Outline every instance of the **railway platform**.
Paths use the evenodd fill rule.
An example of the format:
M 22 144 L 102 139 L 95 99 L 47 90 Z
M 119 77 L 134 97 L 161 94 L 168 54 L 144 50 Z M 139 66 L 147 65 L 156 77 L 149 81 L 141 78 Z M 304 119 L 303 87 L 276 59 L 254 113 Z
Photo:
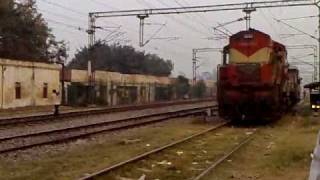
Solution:
M 54 107 L 52 106 L 40 106 L 36 107 L 28 107 L 12 109 L 0 110 L 0 121 L 3 120 L 13 118 L 20 118 L 34 116 L 39 116 L 53 114 L 53 111 Z M 108 107 L 97 107 L 99 106 L 91 107 L 80 107 L 64 106 L 60 106 L 59 109 L 60 113 L 64 114 L 65 113 L 76 112 L 80 112 L 86 110 L 91 110 L 107 108 Z
M 193 103 L 203 101 L 213 101 L 212 97 L 207 99 L 197 99 L 181 100 L 169 101 L 165 101 L 150 103 L 145 103 L 125 105 L 103 106 L 94 105 L 90 106 L 83 107 L 79 106 L 60 106 L 59 108 L 60 114 L 76 113 L 80 112 L 91 111 L 97 111 L 101 110 L 101 111 L 105 110 L 107 111 L 118 110 L 125 111 L 126 109 L 130 110 L 135 109 L 140 109 L 154 107 L 161 106 L 180 105 Z M 30 117 L 43 116 L 52 115 L 54 111 L 54 107 L 52 106 L 38 106 L 36 107 L 28 107 L 12 109 L 0 110 L 0 121 L 17 118 L 26 118 Z

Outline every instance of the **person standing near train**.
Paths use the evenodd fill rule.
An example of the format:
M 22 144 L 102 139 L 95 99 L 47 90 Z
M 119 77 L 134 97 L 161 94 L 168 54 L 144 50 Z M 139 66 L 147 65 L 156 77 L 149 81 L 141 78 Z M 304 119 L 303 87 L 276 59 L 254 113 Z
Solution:
M 56 116 L 59 115 L 59 110 L 60 102 L 59 93 L 58 91 L 54 89 L 52 92 L 52 98 L 54 105 L 54 113 L 52 113 Z

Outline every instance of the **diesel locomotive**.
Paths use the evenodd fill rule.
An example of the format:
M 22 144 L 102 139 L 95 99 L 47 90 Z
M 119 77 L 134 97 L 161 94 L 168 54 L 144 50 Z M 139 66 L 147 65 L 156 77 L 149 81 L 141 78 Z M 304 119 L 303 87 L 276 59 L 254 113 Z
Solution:
M 228 45 L 223 48 L 223 63 L 218 66 L 217 85 L 217 98 L 219 105 L 219 115 L 226 118 L 237 119 L 251 119 L 272 118 L 278 115 L 285 110 L 299 101 L 300 97 L 300 80 L 298 68 L 289 67 L 287 60 L 287 52 L 286 47 L 282 44 L 273 40 L 269 35 L 260 31 L 253 29 L 249 29 L 237 33 L 231 36 Z

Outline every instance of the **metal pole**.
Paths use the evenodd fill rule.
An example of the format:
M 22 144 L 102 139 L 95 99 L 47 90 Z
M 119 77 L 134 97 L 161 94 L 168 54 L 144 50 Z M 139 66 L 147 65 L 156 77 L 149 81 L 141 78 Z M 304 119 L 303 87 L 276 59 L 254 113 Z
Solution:
M 316 4 L 316 5 L 318 8 L 319 15 L 318 16 L 318 22 L 319 20 L 318 25 L 318 31 L 319 35 L 318 40 L 318 47 L 319 55 L 318 53 L 319 65 L 318 63 L 319 67 L 318 65 L 318 71 L 319 75 L 318 79 L 320 82 L 320 9 L 319 2 L 320 2 L 319 0 Z
M 88 82 L 87 97 L 88 102 L 93 103 L 93 96 L 94 90 L 93 92 L 94 80 L 94 72 L 92 62 L 93 54 L 93 50 L 95 42 L 95 18 L 93 14 L 91 13 L 89 13 L 89 26 L 87 31 L 88 35 Z
M 143 47 L 144 41 L 144 18 L 140 18 L 140 22 L 139 33 L 140 33 L 139 38 L 139 43 L 140 47 Z
M 192 60 L 193 66 L 193 85 L 195 85 L 197 80 L 197 70 L 199 67 L 197 65 L 197 53 L 210 52 L 221 52 L 221 48 L 197 48 L 192 50 L 193 54 L 192 56 L 193 56 Z
M 196 73 L 196 60 L 197 62 L 196 57 L 196 52 L 197 54 L 196 49 L 193 49 L 193 60 L 192 58 L 193 66 L 193 85 L 197 84 L 196 83 L 196 78 L 197 80 Z
M 147 16 L 149 15 L 139 15 L 137 16 L 140 20 L 139 35 L 139 46 L 142 47 L 145 45 L 144 40 L 144 19 L 149 17 Z
M 318 48 L 314 47 L 314 64 L 313 62 L 314 68 L 314 72 L 315 70 L 314 75 L 314 80 L 316 83 L 317 79 L 317 71 L 318 73 L 317 64 L 317 58 L 318 60 L 317 55 L 317 49 Z
M 1 65 L 1 109 L 5 108 L 3 107 L 4 105 L 4 77 L 5 69 L 4 65 Z
M 65 76 L 65 66 L 64 62 L 60 63 L 62 64 L 62 74 L 61 72 L 62 79 L 61 77 L 61 82 L 62 90 L 61 88 L 62 94 L 62 100 L 61 104 L 64 105 L 66 105 L 66 102 L 65 97 L 66 99 L 65 90 L 65 78 L 64 80 Z

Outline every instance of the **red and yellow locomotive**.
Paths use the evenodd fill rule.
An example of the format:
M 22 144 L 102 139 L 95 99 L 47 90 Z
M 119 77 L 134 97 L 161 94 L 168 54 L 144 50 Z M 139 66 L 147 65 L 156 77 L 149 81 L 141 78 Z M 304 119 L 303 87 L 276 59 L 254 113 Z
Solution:
M 270 36 L 264 33 L 254 29 L 251 29 L 234 34 L 230 38 L 229 46 L 228 44 L 223 51 L 223 64 L 218 66 L 218 92 L 217 92 L 219 107 L 219 112 L 220 116 L 235 119 L 246 119 L 255 118 L 272 117 L 290 104 L 290 96 L 288 94 L 288 68 L 286 47 L 278 42 L 272 40 Z

